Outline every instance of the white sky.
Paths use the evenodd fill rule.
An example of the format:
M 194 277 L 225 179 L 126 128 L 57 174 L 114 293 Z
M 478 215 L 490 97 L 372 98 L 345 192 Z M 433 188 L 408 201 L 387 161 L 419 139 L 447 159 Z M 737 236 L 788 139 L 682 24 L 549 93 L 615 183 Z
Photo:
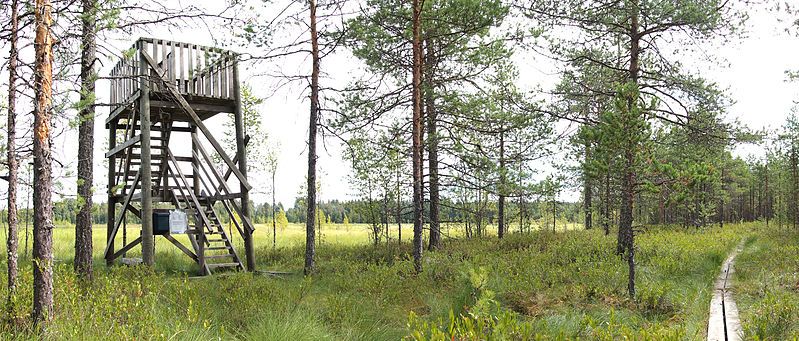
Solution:
M 731 96 L 736 102 L 729 110 L 729 117 L 737 119 L 755 129 L 769 128 L 776 129 L 781 125 L 797 97 L 799 84 L 786 83 L 785 70 L 799 69 L 799 39 L 790 36 L 783 31 L 786 24 L 777 22 L 772 13 L 754 12 L 748 24 L 748 36 L 730 44 L 713 48 L 708 52 L 720 57 L 716 63 L 698 65 L 708 79 L 717 81 L 722 88 L 728 88 Z M 280 144 L 277 179 L 277 200 L 290 208 L 305 180 L 307 156 L 308 101 L 301 85 L 271 93 L 269 79 L 246 77 L 253 70 L 241 70 L 244 76 L 253 87 L 255 95 L 268 98 L 260 108 L 270 144 Z M 350 198 L 354 196 L 348 182 L 349 166 L 341 158 L 341 148 L 335 139 L 330 138 L 325 146 L 318 147 L 320 155 L 318 165 L 322 184 L 321 195 L 322 200 Z M 522 77 L 521 84 L 531 89 L 537 86 L 548 88 L 554 83 L 553 66 L 525 54 L 515 56 Z M 96 188 L 95 201 L 105 202 L 105 183 L 106 175 L 104 154 L 107 135 L 104 125 L 108 110 L 102 107 L 98 113 L 96 132 L 95 180 Z M 352 68 L 357 68 L 358 63 L 344 53 L 324 60 L 321 68 L 329 74 L 323 85 L 347 83 Z M 206 30 L 195 30 L 176 32 L 161 30 L 143 35 L 172 40 L 209 45 L 213 42 Z M 56 156 L 62 160 L 75 160 L 77 148 L 75 131 L 70 131 L 55 142 Z M 270 189 L 266 171 L 250 170 L 250 176 L 257 187 L 253 199 L 257 202 L 268 201 Z M 285 61 L 277 67 L 298 70 L 308 61 L 298 56 L 296 60 Z M 130 47 L 138 36 L 121 38 L 110 44 L 121 50 Z M 101 81 L 96 88 L 101 102 L 107 101 L 108 86 Z M 739 147 L 739 155 L 756 154 L 760 151 L 752 147 Z M 63 193 L 74 193 L 74 181 L 67 180 Z M 577 196 L 575 190 L 562 194 L 564 200 L 575 200 Z M 104 63 L 101 75 L 106 75 L 116 61 Z M 77 162 L 70 162 L 69 167 L 75 167 Z

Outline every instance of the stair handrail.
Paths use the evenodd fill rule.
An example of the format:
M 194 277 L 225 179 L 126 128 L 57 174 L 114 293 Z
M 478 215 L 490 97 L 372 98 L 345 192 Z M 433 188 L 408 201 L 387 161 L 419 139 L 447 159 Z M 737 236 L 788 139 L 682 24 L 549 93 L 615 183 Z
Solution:
M 183 96 L 177 89 L 175 85 L 165 80 L 162 75 L 163 71 L 146 51 L 141 50 L 141 55 L 149 65 L 159 76 L 160 81 L 165 84 L 165 87 L 181 108 L 192 120 L 194 124 L 203 134 L 223 160 L 236 176 L 241 184 L 249 190 L 252 188 L 246 178 L 236 166 L 225 152 L 219 143 L 214 137 L 199 117 L 194 111 Z
M 234 202 L 231 203 L 236 212 L 241 218 L 245 227 L 247 228 L 251 234 L 255 229 L 253 225 L 247 216 L 242 213 L 242 209 Z M 209 167 L 212 173 L 220 184 L 222 188 L 226 195 L 230 195 L 231 191 L 228 186 L 227 183 L 219 172 L 215 167 Z M 206 152 L 199 143 L 199 141 L 194 135 L 193 137 L 194 142 L 200 147 L 197 149 L 205 159 L 207 163 L 211 164 L 211 159 Z M 242 203 L 245 204 L 250 204 L 248 203 Z

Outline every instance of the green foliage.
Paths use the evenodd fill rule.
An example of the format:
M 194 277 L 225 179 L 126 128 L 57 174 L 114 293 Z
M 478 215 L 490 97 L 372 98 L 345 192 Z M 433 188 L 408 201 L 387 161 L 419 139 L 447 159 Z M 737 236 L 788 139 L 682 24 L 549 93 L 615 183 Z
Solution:
M 276 217 L 276 224 L 278 228 L 282 231 L 286 229 L 287 228 L 289 223 L 286 214 L 286 212 L 281 208 L 279 212 Z
M 622 190 L 630 190 L 644 185 L 647 179 L 645 175 L 652 166 L 654 161 L 651 157 L 652 146 L 651 133 L 651 126 L 647 116 L 655 105 L 652 103 L 645 106 L 639 103 L 640 96 L 638 86 L 634 83 L 626 83 L 618 87 L 617 94 L 613 102 L 613 108 L 601 113 L 597 124 L 583 129 L 582 133 L 587 140 L 595 141 L 594 159 L 586 161 L 586 169 L 591 177 L 599 178 L 609 171 L 619 181 L 629 173 L 633 175 L 632 180 L 631 189 L 624 188 Z
M 485 268 L 469 269 L 468 278 L 471 289 L 471 304 L 465 308 L 467 313 L 456 316 L 450 309 L 448 323 L 445 329 L 429 323 L 412 312 L 409 316 L 410 337 L 415 340 L 484 340 L 528 339 L 531 335 L 530 325 L 519 322 L 518 314 L 502 308 L 500 302 L 496 301 L 494 292 L 487 289 L 489 274 Z

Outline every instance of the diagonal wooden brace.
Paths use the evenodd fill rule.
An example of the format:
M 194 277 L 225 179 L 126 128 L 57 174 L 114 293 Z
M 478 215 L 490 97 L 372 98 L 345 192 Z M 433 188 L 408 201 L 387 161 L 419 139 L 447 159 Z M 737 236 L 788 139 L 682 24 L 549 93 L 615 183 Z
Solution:
M 191 118 L 193 122 L 211 144 L 226 164 L 232 171 L 243 186 L 249 190 L 253 189 L 246 178 L 237 167 L 208 129 L 183 96 L 177 89 L 175 85 L 167 81 L 161 77 L 161 80 L 167 90 L 176 100 L 186 114 Z M 163 74 L 162 70 L 147 52 L 142 50 L 142 55 L 151 68 L 159 75 Z

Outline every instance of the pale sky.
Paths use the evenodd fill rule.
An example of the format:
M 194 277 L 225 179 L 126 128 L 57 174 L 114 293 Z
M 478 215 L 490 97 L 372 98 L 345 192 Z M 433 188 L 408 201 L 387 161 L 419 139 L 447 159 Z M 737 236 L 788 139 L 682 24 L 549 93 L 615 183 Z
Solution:
M 730 96 L 737 102 L 729 109 L 729 117 L 737 119 L 755 129 L 769 128 L 776 129 L 782 124 L 799 93 L 799 84 L 786 83 L 785 70 L 799 69 L 799 40 L 784 33 L 785 23 L 778 23 L 770 13 L 754 12 L 748 24 L 748 36 L 733 43 L 715 47 L 709 53 L 720 57 L 716 63 L 704 63 L 697 66 L 708 79 L 715 81 L 723 88 L 728 88 Z M 271 94 L 271 81 L 266 77 L 251 78 L 254 70 L 242 70 L 242 74 L 253 87 L 255 95 L 267 98 L 260 108 L 270 144 L 280 144 L 277 180 L 277 200 L 290 208 L 304 181 L 307 170 L 306 144 L 308 125 L 308 100 L 302 86 L 283 88 Z M 355 194 L 349 185 L 349 166 L 341 158 L 341 145 L 331 137 L 324 146 L 319 146 L 319 171 L 322 183 L 321 200 L 352 198 Z M 521 52 L 515 58 L 522 77 L 520 84 L 529 89 L 539 86 L 545 89 L 552 86 L 556 78 L 554 65 Z M 96 189 L 95 201 L 105 202 L 105 143 L 107 132 L 103 124 L 108 112 L 108 108 L 100 108 L 98 114 L 96 132 L 95 182 Z M 344 52 L 324 60 L 321 67 L 330 75 L 322 82 L 338 85 L 346 84 L 353 69 L 357 69 L 359 64 Z M 158 30 L 142 35 L 152 37 L 199 44 L 212 45 L 212 40 L 207 31 L 195 29 L 183 32 L 173 32 Z M 63 160 L 76 160 L 76 131 L 70 131 L 56 141 L 56 157 Z M 270 189 L 266 171 L 251 169 L 249 174 L 257 188 L 253 199 L 257 202 L 269 201 Z M 266 66 L 300 71 L 307 63 L 307 58 L 297 57 L 280 65 Z M 138 36 L 118 38 L 110 44 L 120 50 L 130 47 Z M 106 82 L 99 82 L 97 89 L 100 102 L 107 102 L 108 90 Z M 742 147 L 737 150 L 740 155 L 760 152 L 753 147 Z M 65 182 L 64 193 L 74 193 L 74 180 Z M 562 194 L 564 201 L 577 199 L 576 190 Z M 105 63 L 100 75 L 107 75 L 115 61 Z M 219 122 L 208 122 L 209 128 Z M 74 169 L 77 163 L 73 162 L 68 165 Z M 546 172 L 551 167 L 541 166 Z

